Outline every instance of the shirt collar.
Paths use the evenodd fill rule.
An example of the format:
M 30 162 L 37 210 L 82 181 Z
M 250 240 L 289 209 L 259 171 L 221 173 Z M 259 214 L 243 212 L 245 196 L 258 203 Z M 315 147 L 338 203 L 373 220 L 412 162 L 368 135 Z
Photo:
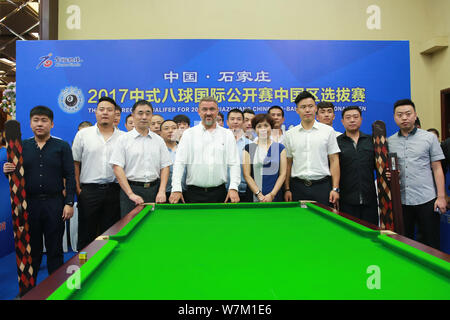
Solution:
M 413 127 L 415 128 L 408 134 L 408 136 L 413 135 L 417 132 L 417 127 Z M 398 136 L 401 137 L 403 136 L 401 132 L 401 130 L 398 131 Z
M 45 144 L 46 144 L 53 140 L 54 138 L 54 137 L 50 135 L 49 139 L 46 140 Z M 37 146 L 37 142 L 35 136 L 32 137 L 32 138 L 36 146 Z
M 201 121 L 198 126 L 202 129 L 201 130 L 205 132 L 206 130 L 207 132 L 207 130 Z M 222 127 L 220 125 L 216 124 L 216 128 L 215 126 L 214 131 L 218 129 L 220 127 Z
M 99 125 L 98 127 L 98 123 L 97 121 L 94 125 L 96 129 L 97 134 L 100 134 Z M 116 132 L 120 131 L 120 128 L 119 130 L 115 125 L 113 126 L 114 130 L 113 134 L 118 133 Z
M 313 123 L 312 130 L 313 128 L 315 129 L 319 129 L 319 125 L 317 121 L 315 119 L 314 121 L 314 125 Z M 305 129 L 304 129 L 301 122 L 300 123 L 299 128 L 300 132 L 302 130 L 307 130 Z
M 359 138 L 369 138 L 372 137 L 360 131 L 359 132 Z M 346 131 L 343 132 L 345 133 L 341 134 L 347 138 L 351 139 L 346 133 Z
M 130 136 L 131 134 L 133 138 L 136 138 L 142 135 L 134 128 L 130 131 Z M 150 137 L 151 138 L 152 138 L 152 134 L 154 134 L 149 128 L 148 134 L 146 136 Z

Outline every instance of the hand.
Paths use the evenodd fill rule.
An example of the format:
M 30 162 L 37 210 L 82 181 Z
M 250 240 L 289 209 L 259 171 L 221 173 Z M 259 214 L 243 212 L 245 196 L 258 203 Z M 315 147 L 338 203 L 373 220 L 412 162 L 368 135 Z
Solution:
M 144 202 L 143 198 L 133 193 L 132 193 L 128 196 L 131 201 L 133 201 L 136 206 L 143 204 Z
M 340 209 L 339 201 L 338 199 L 334 205 L 334 208 L 339 211 Z
M 166 201 L 166 195 L 164 191 L 161 191 L 157 193 L 155 200 L 156 203 L 165 203 Z
M 290 191 L 286 191 L 284 194 L 284 200 L 287 202 L 291 202 L 292 200 L 292 192 Z
M 174 203 L 178 203 L 180 200 L 181 198 L 182 203 L 185 203 L 185 201 L 183 197 L 182 192 L 172 192 L 169 198 L 169 203 L 174 204 Z
M 65 205 L 63 209 L 63 216 L 62 214 L 63 221 L 64 221 L 68 220 L 72 218 L 74 213 L 74 208 L 72 206 L 66 205 Z
M 265 198 L 263 194 L 260 192 L 257 196 L 257 197 L 259 201 L 260 202 L 264 202 Z
M 263 196 L 263 200 L 260 202 L 272 202 L 274 197 L 273 196 L 271 193 L 266 194 L 268 195 Z
M 232 203 L 238 203 L 240 200 L 239 195 L 237 191 L 233 189 L 230 189 L 228 192 L 227 196 L 224 202 L 225 203 L 229 202 L 227 201 L 230 200 L 231 202 Z
M 3 171 L 6 174 L 13 172 L 16 168 L 16 165 L 12 163 L 8 162 L 6 162 L 5 164 L 4 162 Z
M 390 181 L 391 179 L 391 173 L 387 167 L 386 176 L 387 180 Z
M 333 206 L 336 206 L 337 201 L 338 203 L 339 197 L 339 193 L 333 190 L 331 190 L 330 193 L 329 198 L 329 202 L 333 204 Z
M 438 207 L 439 209 L 441 214 L 447 213 L 446 212 L 447 203 L 445 197 L 438 197 L 435 202 L 434 205 L 434 209 L 436 212 Z
M 82 190 L 81 189 L 79 186 L 76 186 L 76 192 L 78 197 L 80 195 Z

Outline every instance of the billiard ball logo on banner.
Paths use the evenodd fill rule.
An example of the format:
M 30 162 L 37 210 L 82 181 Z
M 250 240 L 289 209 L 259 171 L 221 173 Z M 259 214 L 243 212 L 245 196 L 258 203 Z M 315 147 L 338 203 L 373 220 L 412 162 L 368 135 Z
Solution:
M 61 109 L 65 112 L 71 114 L 76 113 L 81 110 L 84 104 L 84 96 L 81 89 L 71 86 L 63 89 L 60 93 L 58 99 L 58 103 Z

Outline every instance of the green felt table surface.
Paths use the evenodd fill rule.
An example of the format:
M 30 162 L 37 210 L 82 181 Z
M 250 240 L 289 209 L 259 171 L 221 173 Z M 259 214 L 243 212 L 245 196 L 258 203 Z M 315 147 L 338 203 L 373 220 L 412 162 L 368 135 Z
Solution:
M 49 299 L 225 299 L 448 299 L 450 292 L 450 282 L 449 263 L 425 253 L 390 245 L 377 230 L 372 230 L 311 204 L 308 208 L 300 208 L 298 203 L 267 205 L 157 205 L 153 212 L 148 206 L 123 230 L 109 240 L 109 244 L 88 261 L 79 271 L 82 280 L 80 289 L 69 290 L 64 283 Z M 368 288 L 375 283 L 379 283 L 379 288 Z

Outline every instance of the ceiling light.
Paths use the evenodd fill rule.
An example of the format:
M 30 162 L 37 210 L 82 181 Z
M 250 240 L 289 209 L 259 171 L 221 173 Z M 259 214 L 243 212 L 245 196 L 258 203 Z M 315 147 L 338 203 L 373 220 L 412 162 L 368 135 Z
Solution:
M 0 62 L 1 62 L 10 66 L 15 66 L 15 63 L 12 61 L 8 59 L 4 58 L 0 58 Z

